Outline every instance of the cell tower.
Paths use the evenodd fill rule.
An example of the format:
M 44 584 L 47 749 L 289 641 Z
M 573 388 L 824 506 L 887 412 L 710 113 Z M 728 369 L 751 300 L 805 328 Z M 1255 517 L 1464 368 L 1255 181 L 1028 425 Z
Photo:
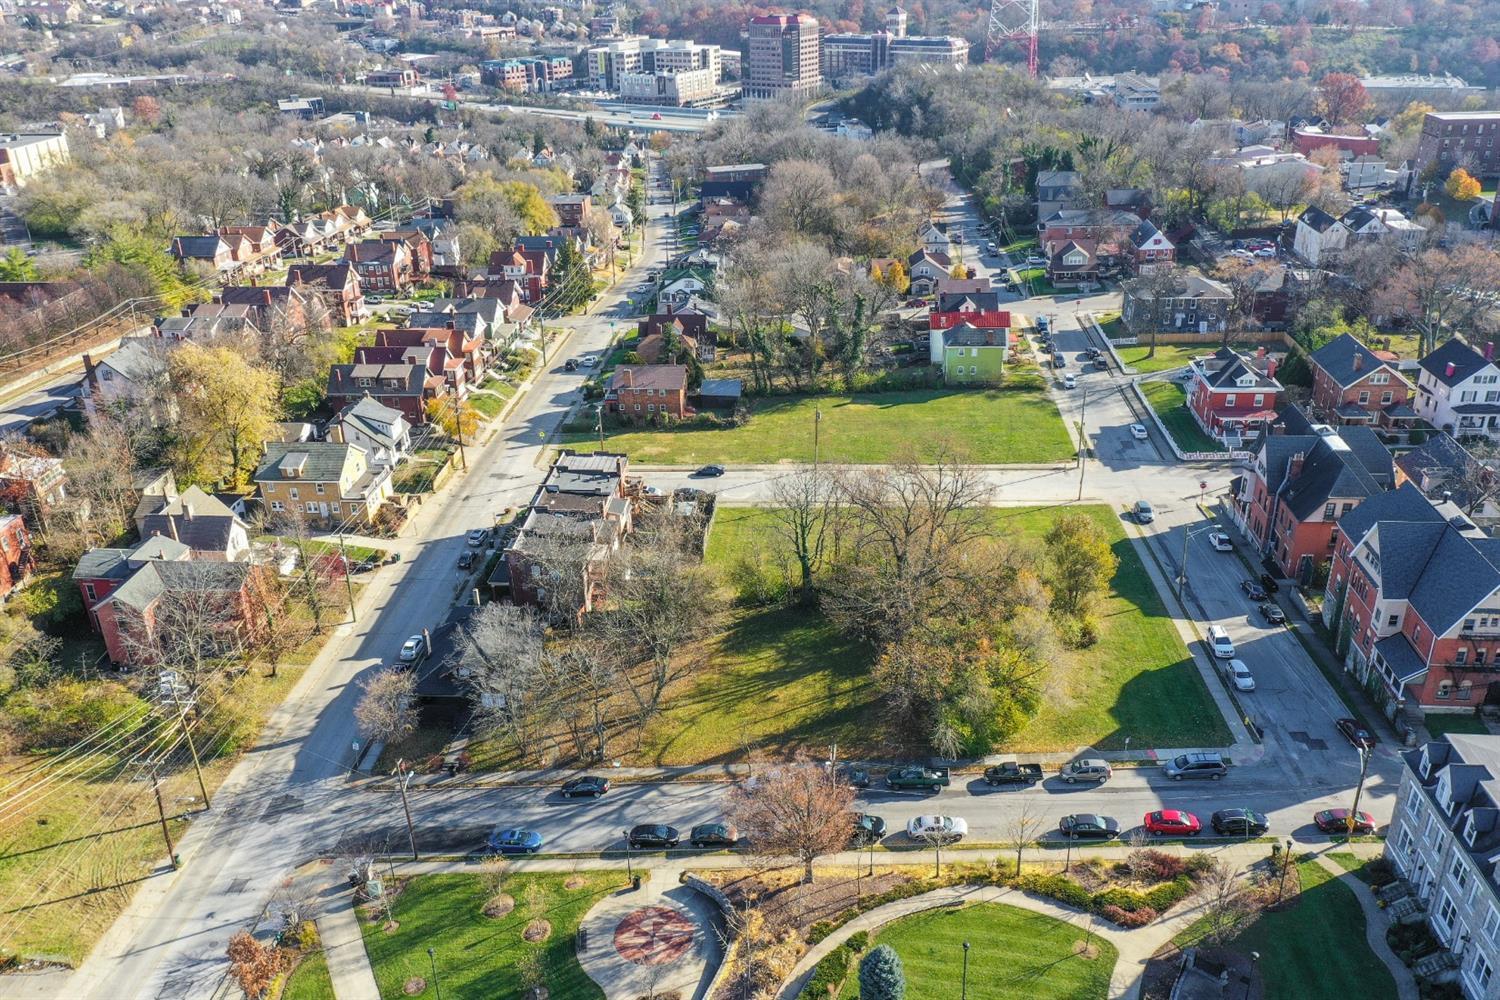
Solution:
M 1029 74 L 1036 78 L 1038 71 L 1039 0 L 991 0 L 991 9 L 987 34 L 986 59 L 991 60 L 1002 44 L 1023 39 L 1027 47 L 1027 65 Z

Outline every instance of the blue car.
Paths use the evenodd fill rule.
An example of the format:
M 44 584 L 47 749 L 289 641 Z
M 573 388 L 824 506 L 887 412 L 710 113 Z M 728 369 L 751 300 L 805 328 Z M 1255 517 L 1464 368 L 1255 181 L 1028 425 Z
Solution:
M 535 854 L 541 849 L 543 842 L 541 834 L 535 831 L 516 829 L 508 829 L 495 832 L 488 838 L 487 845 L 493 851 L 500 854 Z

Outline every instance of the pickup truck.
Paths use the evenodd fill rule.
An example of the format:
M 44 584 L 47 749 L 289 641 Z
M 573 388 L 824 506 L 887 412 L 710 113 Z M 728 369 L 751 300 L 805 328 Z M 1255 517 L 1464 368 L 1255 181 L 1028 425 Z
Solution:
M 934 791 L 950 784 L 949 768 L 930 768 L 915 766 L 897 767 L 886 774 L 887 787 L 894 789 L 917 789 L 924 788 Z
M 991 786 L 1006 784 L 1034 784 L 1043 778 L 1043 770 L 1040 764 L 1019 764 L 1015 762 L 1004 762 L 998 765 L 985 768 L 984 779 Z

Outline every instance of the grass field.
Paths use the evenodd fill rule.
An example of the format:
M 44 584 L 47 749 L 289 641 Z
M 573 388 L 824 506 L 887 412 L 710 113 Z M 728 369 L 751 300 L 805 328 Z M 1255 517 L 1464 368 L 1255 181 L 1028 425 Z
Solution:
M 1479 716 L 1472 714 L 1451 714 L 1429 713 L 1424 716 L 1424 724 L 1435 740 L 1448 733 L 1485 735 L 1488 731 Z
M 641 754 L 652 763 L 677 764 L 737 759 L 754 748 L 780 757 L 801 750 L 821 750 L 833 741 L 855 753 L 887 754 L 900 750 L 884 737 L 868 675 L 870 651 L 839 636 L 814 610 L 758 609 L 734 611 L 730 624 L 710 643 L 707 670 L 672 694 L 663 714 L 644 735 Z M 1106 531 L 1121 562 L 1110 593 L 1099 610 L 1102 637 L 1094 649 L 1068 652 L 1049 680 L 1041 711 L 1008 745 L 1013 750 L 1070 750 L 1081 745 L 1121 749 L 1128 737 L 1134 746 L 1188 745 L 1223 746 L 1231 740 L 1226 727 L 1115 514 L 1105 505 L 1073 507 L 1096 519 Z M 741 557 L 769 564 L 769 513 L 755 508 L 721 508 L 716 516 L 706 555 L 710 563 L 727 571 Z M 996 532 L 1038 542 L 1058 513 L 1057 508 L 996 509 L 992 510 Z
M 970 944 L 967 996 L 973 1000 L 1103 1000 L 1108 994 L 1109 981 L 1119 953 L 1112 944 L 1095 936 L 1096 956 L 1090 959 L 1074 952 L 1086 940 L 1083 929 L 1041 914 L 1001 904 L 987 903 L 956 909 L 941 908 L 912 915 L 878 929 L 870 946 L 886 944 L 894 948 L 903 962 L 908 1000 L 951 1000 L 956 996 L 965 943 Z M 851 962 L 851 973 L 840 995 L 841 999 L 858 997 L 858 965 Z
M 1141 386 L 1147 400 L 1180 447 L 1186 452 L 1211 451 L 1225 451 L 1223 447 L 1203 432 L 1186 406 L 1186 394 L 1182 386 L 1174 382 L 1147 382 Z
M 1285 911 L 1262 914 L 1226 944 L 1242 952 L 1257 951 L 1261 956 L 1259 971 L 1263 979 L 1263 996 L 1280 1000 L 1324 1000 L 1330 984 L 1357 984 L 1361 1000 L 1393 1000 L 1397 995 L 1394 980 L 1383 964 L 1372 954 L 1364 940 L 1365 917 L 1352 891 L 1314 861 L 1298 863 L 1302 891 L 1295 904 Z M 1196 923 L 1173 939 L 1180 946 L 1192 945 L 1203 933 L 1202 923 Z
M 1183 367 L 1195 357 L 1212 352 L 1203 345 L 1158 345 L 1154 356 L 1148 359 L 1149 345 L 1141 345 L 1117 347 L 1116 350 L 1124 364 L 1135 368 L 1142 373 L 1149 373 Z
M 316 951 L 304 957 L 288 979 L 279 1000 L 336 1000 L 325 954 L 321 951 Z
M 943 437 L 953 442 L 976 464 L 1043 463 L 1071 460 L 1075 451 L 1054 402 L 1041 387 L 979 391 L 925 390 L 856 395 L 772 397 L 754 400 L 751 418 L 741 427 L 717 429 L 617 430 L 606 434 L 606 450 L 626 452 L 639 464 L 696 465 L 711 462 L 766 464 L 812 461 L 815 411 L 823 413 L 819 433 L 819 457 L 823 462 L 880 463 L 895 459 L 909 446 L 921 447 Z M 565 443 L 586 443 L 594 437 L 583 432 L 564 435 Z
M 388 934 L 378 922 L 362 922 L 364 941 L 382 998 L 390 1000 L 404 996 L 403 985 L 416 976 L 428 981 L 428 990 L 421 996 L 433 996 L 428 948 L 432 947 L 444 996 L 463 998 L 523 996 L 523 984 L 517 964 L 531 951 L 539 952 L 551 996 L 560 1000 L 602 1000 L 604 994 L 583 971 L 576 958 L 574 939 L 581 918 L 600 899 L 624 885 L 623 873 L 612 872 L 512 874 L 502 889 L 516 901 L 515 909 L 500 919 L 487 918 L 481 911 L 490 894 L 484 876 L 465 874 L 426 875 L 412 880 L 393 904 L 397 930 Z M 550 922 L 551 934 L 537 945 L 524 942 L 522 932 L 535 919 Z M 569 891 L 564 883 L 576 878 L 578 887 Z

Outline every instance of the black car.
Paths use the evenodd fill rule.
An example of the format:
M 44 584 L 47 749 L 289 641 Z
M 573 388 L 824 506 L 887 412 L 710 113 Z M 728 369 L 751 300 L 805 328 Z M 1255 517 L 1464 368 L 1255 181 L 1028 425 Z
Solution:
M 1283 625 L 1286 623 L 1286 617 L 1280 606 L 1270 600 L 1261 604 L 1260 610 L 1268 624 Z
M 692 475 L 699 477 L 711 478 L 725 475 L 725 468 L 721 465 L 714 464 L 701 467 Z
M 1088 358 L 1095 359 L 1102 357 L 1102 350 L 1096 347 L 1090 347 L 1087 351 Z
M 680 833 L 675 827 L 662 824 L 642 824 L 632 828 L 628 834 L 629 845 L 633 848 L 674 848 L 680 841 Z
M 458 568 L 462 570 L 467 570 L 471 569 L 475 561 L 475 554 L 471 551 L 465 551 L 460 556 L 458 560 Z
M 1095 814 L 1077 814 L 1063 817 L 1059 824 L 1059 832 L 1065 837 L 1072 839 L 1099 839 L 1104 840 L 1116 838 L 1120 831 L 1119 824 L 1114 818 Z
M 732 825 L 725 823 L 711 823 L 696 825 L 690 830 L 689 841 L 692 846 L 697 848 L 714 847 L 733 847 L 738 841 L 737 829 Z
M 1246 579 L 1241 581 L 1241 587 L 1245 594 L 1253 601 L 1265 601 L 1268 596 L 1261 584 L 1254 580 Z
M 1268 594 L 1276 594 L 1279 590 L 1279 585 L 1275 577 L 1269 573 L 1263 573 L 1260 577 L 1260 582 Z
M 885 836 L 887 828 L 885 820 L 881 817 L 870 814 L 857 813 L 854 819 L 854 826 L 850 843 L 859 846 L 866 846 L 878 842 Z
M 1371 750 L 1378 741 L 1378 737 L 1361 725 L 1353 718 L 1346 717 L 1337 719 L 1335 723 L 1336 727 L 1351 745 L 1360 749 Z
M 1269 822 L 1266 816 L 1248 809 L 1231 808 L 1217 811 L 1212 814 L 1211 825 L 1217 834 L 1225 836 L 1261 836 L 1269 830 Z
M 560 794 L 565 797 L 600 797 L 610 789 L 610 783 L 607 778 L 593 775 L 586 775 L 564 782 L 560 789 Z
M 859 767 L 841 766 L 836 772 L 840 779 L 854 789 L 868 789 L 872 783 L 868 770 Z

